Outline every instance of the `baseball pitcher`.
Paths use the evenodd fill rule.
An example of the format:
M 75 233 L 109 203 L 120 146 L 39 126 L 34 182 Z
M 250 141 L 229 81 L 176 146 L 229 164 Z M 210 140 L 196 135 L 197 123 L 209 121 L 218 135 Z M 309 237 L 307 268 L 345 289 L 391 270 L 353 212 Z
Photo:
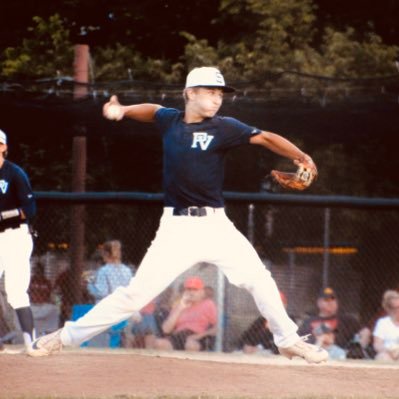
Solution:
M 294 188 L 303 189 L 303 183 L 308 186 L 317 173 L 316 167 L 311 158 L 282 136 L 250 126 L 236 119 L 216 115 L 222 104 L 224 93 L 235 91 L 227 85 L 220 71 L 213 67 L 194 68 L 188 75 L 184 91 L 185 107 L 184 111 L 147 103 L 127 106 L 121 105 L 115 95 L 104 105 L 103 112 L 106 118 L 114 120 L 129 118 L 143 122 L 152 122 L 156 124 L 163 139 L 163 166 L 164 210 L 157 233 L 129 287 L 120 288 L 97 304 L 91 311 L 77 321 L 66 322 L 65 326 L 57 332 L 36 340 L 28 353 L 32 356 L 43 356 L 60 351 L 63 345 L 77 345 L 103 331 L 110 326 L 128 318 L 134 311 L 138 311 L 160 293 L 178 276 L 196 263 L 205 262 L 214 264 L 222 270 L 231 283 L 248 290 L 252 295 L 262 315 L 268 320 L 275 342 L 281 354 L 288 357 L 299 356 L 311 363 L 318 363 L 326 360 L 328 356 L 325 350 L 308 343 L 297 334 L 297 326 L 287 315 L 275 282 L 250 243 L 226 216 L 222 194 L 223 186 L 224 158 L 230 149 L 243 145 L 257 145 L 290 159 L 299 167 L 299 172 L 291 176 L 274 174 L 276 179 L 281 178 L 282 184 L 289 187 L 287 182 L 292 181 Z

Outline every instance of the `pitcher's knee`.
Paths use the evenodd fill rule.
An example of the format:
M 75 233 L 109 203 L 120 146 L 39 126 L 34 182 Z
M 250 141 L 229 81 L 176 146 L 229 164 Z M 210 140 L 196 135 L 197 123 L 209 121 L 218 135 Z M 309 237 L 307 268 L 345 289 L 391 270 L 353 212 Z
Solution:
M 18 296 L 6 294 L 8 295 L 8 301 L 12 308 L 15 309 L 29 307 L 30 305 L 30 303 L 28 295 L 22 295 Z

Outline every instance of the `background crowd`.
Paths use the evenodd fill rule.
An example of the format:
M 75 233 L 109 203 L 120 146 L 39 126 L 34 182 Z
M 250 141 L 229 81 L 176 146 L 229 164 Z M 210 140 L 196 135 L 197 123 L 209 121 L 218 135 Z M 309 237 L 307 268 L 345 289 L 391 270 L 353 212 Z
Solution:
M 204 279 L 196 275 L 185 277 L 179 287 L 170 286 L 156 298 L 129 319 L 118 324 L 82 345 L 94 347 L 120 347 L 141 349 L 203 351 L 214 351 L 218 315 L 213 286 L 204 284 Z M 290 315 L 299 326 L 298 333 L 302 336 L 308 336 L 308 340 L 326 349 L 333 360 L 356 359 L 373 359 L 383 361 L 399 361 L 399 292 L 390 288 L 382 293 L 380 310 L 364 325 L 357 318 L 341 308 L 338 293 L 331 287 L 323 287 L 315 301 L 315 311 L 311 314 L 307 314 L 300 320 Z M 40 261 L 34 266 L 29 292 L 37 335 L 43 335 L 57 330 L 63 321 L 77 318 L 86 312 L 96 303 L 119 287 L 128 285 L 136 270 L 133 266 L 124 264 L 122 258 L 122 243 L 118 240 L 110 240 L 100 245 L 96 251 L 97 269 L 83 272 L 81 285 L 83 304 L 77 304 L 70 307 L 64 305 L 68 294 L 65 280 L 69 269 L 62 270 L 53 283 L 46 276 L 44 265 Z M 279 354 L 265 317 L 259 316 L 243 331 L 234 346 L 236 351 L 241 351 L 246 354 Z M 18 343 L 19 331 L 15 317 L 11 323 L 6 313 L 10 311 L 3 296 L 0 296 L 0 345 L 4 348 L 4 343 Z M 284 305 L 288 305 L 287 296 L 280 292 Z

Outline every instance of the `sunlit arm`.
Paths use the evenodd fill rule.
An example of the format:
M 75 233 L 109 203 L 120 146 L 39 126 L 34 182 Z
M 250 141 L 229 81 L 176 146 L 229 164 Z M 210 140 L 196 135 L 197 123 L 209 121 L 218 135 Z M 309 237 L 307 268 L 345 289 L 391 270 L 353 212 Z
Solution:
M 268 149 L 277 154 L 292 160 L 306 163 L 309 162 L 313 162 L 310 156 L 306 154 L 295 145 L 291 142 L 283 137 L 275 133 L 263 131 L 259 134 L 255 135 L 250 138 L 250 143 L 253 144 L 260 145 Z

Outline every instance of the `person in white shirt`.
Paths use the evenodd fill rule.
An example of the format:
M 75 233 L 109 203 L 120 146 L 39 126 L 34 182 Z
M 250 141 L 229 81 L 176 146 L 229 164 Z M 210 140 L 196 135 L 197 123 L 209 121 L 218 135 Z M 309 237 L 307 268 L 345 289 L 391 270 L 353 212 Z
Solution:
M 376 353 L 375 360 L 394 361 L 399 361 L 399 292 L 394 290 L 386 290 L 383 296 L 382 305 L 387 314 L 388 315 L 382 317 L 377 320 L 373 333 L 373 343 Z

